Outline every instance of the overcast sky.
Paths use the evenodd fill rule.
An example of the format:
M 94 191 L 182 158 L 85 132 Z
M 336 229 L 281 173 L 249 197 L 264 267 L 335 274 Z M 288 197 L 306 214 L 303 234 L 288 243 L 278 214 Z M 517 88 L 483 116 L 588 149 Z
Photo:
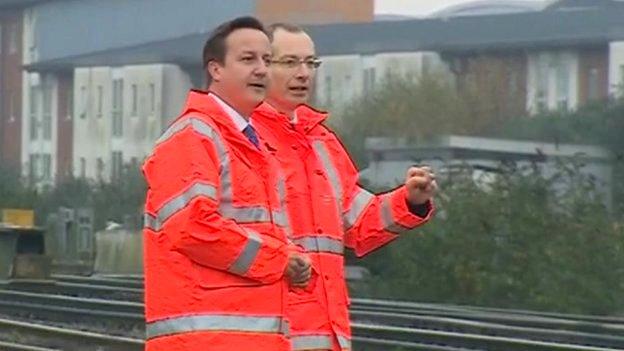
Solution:
M 476 0 L 375 0 L 375 14 L 397 14 L 413 16 L 422 16 L 449 6 L 464 3 L 474 2 Z M 523 0 L 534 2 L 543 0 Z

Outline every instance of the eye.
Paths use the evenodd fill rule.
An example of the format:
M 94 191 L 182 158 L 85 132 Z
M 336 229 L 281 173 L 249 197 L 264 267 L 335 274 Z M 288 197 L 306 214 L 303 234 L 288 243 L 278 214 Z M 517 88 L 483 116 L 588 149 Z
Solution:
M 254 61 L 254 57 L 252 56 L 243 56 L 241 59 L 242 62 L 247 63 L 252 63 Z
M 317 60 L 313 59 L 309 59 L 304 61 L 306 66 L 310 69 L 317 68 L 320 64 L 321 63 Z
M 295 67 L 299 62 L 297 59 L 293 58 L 286 58 L 282 60 L 283 64 L 288 67 Z
M 309 66 L 308 67 L 316 69 L 317 68 L 322 64 L 322 61 L 320 59 L 316 58 L 312 59 L 305 63 Z

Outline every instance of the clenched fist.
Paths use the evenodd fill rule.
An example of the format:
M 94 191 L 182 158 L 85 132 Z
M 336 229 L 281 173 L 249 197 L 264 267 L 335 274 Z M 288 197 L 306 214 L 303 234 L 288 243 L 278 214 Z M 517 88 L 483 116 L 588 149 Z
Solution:
M 289 257 L 288 262 L 285 273 L 290 284 L 294 287 L 305 287 L 308 283 L 311 277 L 312 273 L 311 264 L 311 260 L 308 255 L 302 253 L 292 252 Z
M 408 196 L 407 200 L 414 205 L 418 205 L 423 204 L 429 200 L 432 199 L 436 192 L 438 187 L 435 179 L 435 175 L 430 167 L 417 167 L 413 166 L 408 169 L 406 176 L 405 185 L 408 192 Z

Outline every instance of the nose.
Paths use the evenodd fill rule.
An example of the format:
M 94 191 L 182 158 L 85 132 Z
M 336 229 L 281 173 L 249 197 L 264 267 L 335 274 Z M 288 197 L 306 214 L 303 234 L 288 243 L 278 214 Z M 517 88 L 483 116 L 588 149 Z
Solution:
M 311 75 L 312 71 L 306 64 L 302 63 L 297 68 L 295 75 L 296 78 L 300 80 L 308 80 Z
M 253 72 L 255 75 L 260 76 L 266 76 L 268 73 L 268 67 L 262 60 L 256 67 Z

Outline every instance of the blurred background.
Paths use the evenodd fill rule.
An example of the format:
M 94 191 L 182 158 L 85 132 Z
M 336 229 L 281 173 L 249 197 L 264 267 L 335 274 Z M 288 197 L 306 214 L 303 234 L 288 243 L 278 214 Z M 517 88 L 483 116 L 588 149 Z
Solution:
M 433 165 L 441 184 L 436 220 L 361 260 L 348 255 L 348 276 L 353 296 L 590 314 L 624 315 L 624 0 L 482 1 L 443 1 L 335 0 L 331 1 L 243 0 L 216 1 L 196 0 L 0 0 L 0 206 L 5 224 L 42 228 L 53 272 L 88 274 L 141 274 L 142 206 L 146 189 L 139 167 L 158 137 L 180 111 L 188 89 L 204 87 L 200 52 L 210 30 L 221 22 L 242 15 L 255 15 L 267 23 L 282 21 L 302 24 L 315 41 L 317 52 L 323 63 L 317 72 L 313 105 L 331 112 L 330 121 L 360 167 L 362 185 L 381 192 L 402 183 L 406 167 L 415 164 Z

